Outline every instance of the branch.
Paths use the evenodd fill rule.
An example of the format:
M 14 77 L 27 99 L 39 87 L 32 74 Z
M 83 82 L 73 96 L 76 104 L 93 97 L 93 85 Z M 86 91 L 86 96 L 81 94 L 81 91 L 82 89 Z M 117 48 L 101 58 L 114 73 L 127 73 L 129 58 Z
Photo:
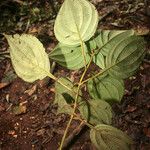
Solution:
M 81 131 L 86 125 L 84 122 L 80 122 L 82 123 L 78 126 L 79 127 L 74 130 L 73 131 L 66 139 L 64 142 L 62 149 L 66 149 L 67 147 L 71 142 Z

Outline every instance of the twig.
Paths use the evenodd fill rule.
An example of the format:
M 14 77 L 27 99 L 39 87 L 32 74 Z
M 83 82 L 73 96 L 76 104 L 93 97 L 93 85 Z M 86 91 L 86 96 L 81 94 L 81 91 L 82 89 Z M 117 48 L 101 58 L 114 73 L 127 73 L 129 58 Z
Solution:
M 61 143 L 59 149 L 60 150 L 62 150 L 63 145 L 65 140 L 65 138 L 67 134 L 72 121 L 77 107 L 77 103 L 78 99 L 81 86 L 83 85 L 82 82 L 85 75 L 93 59 L 94 54 L 92 54 L 89 62 L 87 66 L 86 66 L 84 71 L 81 77 L 78 85 L 76 94 L 73 108 L 73 112 L 72 115 L 71 115 L 68 123 L 66 129 L 62 138 Z M 63 83 L 59 83 L 61 84 L 64 86 L 66 85 L 63 85 Z M 68 88 L 67 86 L 66 88 Z
M 99 16 L 99 21 L 102 21 L 103 20 L 117 9 L 116 7 L 109 7 L 108 11 L 106 12 L 105 13 L 105 14 L 100 17 Z
M 22 5 L 23 5 L 24 2 L 20 0 L 13 0 L 13 2 L 16 2 Z
M 81 131 L 85 126 L 85 123 L 84 122 L 80 122 L 82 123 L 77 127 L 79 128 L 77 128 L 65 139 L 62 149 L 68 148 L 67 147 L 71 142 Z
M 51 70 L 50 71 L 52 75 L 56 66 L 56 62 L 53 62 L 51 66 Z

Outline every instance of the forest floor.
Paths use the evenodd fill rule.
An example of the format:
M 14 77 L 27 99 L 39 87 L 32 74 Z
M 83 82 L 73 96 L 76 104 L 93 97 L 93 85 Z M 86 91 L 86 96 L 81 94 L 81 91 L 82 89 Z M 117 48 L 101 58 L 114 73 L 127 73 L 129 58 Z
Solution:
M 63 114 L 56 115 L 57 109 L 57 105 L 53 104 L 55 92 L 54 85 L 54 81 L 45 79 L 44 80 L 35 82 L 31 84 L 25 82 L 16 76 L 12 67 L 11 62 L 7 53 L 0 54 L 0 150 L 25 150 L 29 149 L 36 150 L 56 150 L 59 145 L 68 121 L 68 116 Z M 132 147 L 132 150 L 150 150 L 150 57 L 149 46 L 148 46 L 146 55 L 143 62 L 140 67 L 139 71 L 132 77 L 125 81 L 125 94 L 121 102 L 113 105 L 113 109 L 115 113 L 113 125 L 126 132 L 130 136 L 131 136 L 135 143 Z M 25 33 L 32 34 L 38 37 L 45 47 L 47 52 L 49 52 L 54 48 L 57 43 L 57 41 L 54 35 L 53 30 L 54 21 L 57 13 L 63 1 L 64 0 L 29 0 L 24 2 L 20 0 L 2 0 L 0 3 L 0 33 L 14 34 L 15 33 Z M 148 45 L 150 45 L 150 10 L 146 5 L 143 0 L 92 0 L 92 1 L 98 10 L 101 19 L 99 23 L 99 29 L 134 29 L 144 36 L 147 41 Z M 88 128 L 84 128 L 80 134 L 74 139 L 67 149 L 78 150 L 94 150 L 94 148 L 90 141 Z M 57 64 L 54 70 L 55 77 L 65 76 L 77 79 L 79 78 L 79 73 L 65 69 Z M 0 35 L 0 53 L 6 51 L 8 47 L 8 44 L 2 35 Z M 70 129 L 70 132 L 78 126 L 78 122 L 74 121 L 73 122 Z

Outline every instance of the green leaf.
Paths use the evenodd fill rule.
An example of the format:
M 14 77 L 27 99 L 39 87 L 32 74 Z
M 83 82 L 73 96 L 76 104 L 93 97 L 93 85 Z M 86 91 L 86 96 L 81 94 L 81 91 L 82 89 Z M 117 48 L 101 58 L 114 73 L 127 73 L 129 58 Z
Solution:
M 143 37 L 137 36 L 133 30 L 118 31 L 114 31 L 104 30 L 105 31 L 101 31 L 99 35 L 94 39 L 96 41 L 97 45 L 99 48 L 98 53 L 102 53 L 105 57 L 106 56 L 105 68 L 108 68 L 108 73 L 112 76 L 117 77 L 115 78 L 120 78 L 124 79 L 129 77 L 129 76 L 133 75 L 139 66 L 144 56 L 145 52 L 145 42 Z M 102 54 L 97 54 L 100 55 Z
M 143 38 L 139 36 L 134 35 L 123 39 L 119 41 L 114 45 L 112 46 L 112 50 L 109 52 L 107 57 L 106 58 L 106 68 L 110 68 L 108 71 L 108 72 L 111 76 L 115 76 L 115 77 L 124 79 L 129 77 L 129 76 L 133 75 L 139 66 L 143 58 L 146 51 L 145 50 L 145 43 L 144 38 Z
M 96 9 L 93 4 L 86 0 L 65 0 L 57 16 L 54 27 L 54 32 L 56 37 L 60 43 L 71 46 L 80 45 L 81 41 L 86 41 L 90 39 L 94 34 L 96 30 L 98 23 L 98 13 Z
M 81 48 L 80 46 L 76 47 L 68 47 L 63 45 L 59 43 L 56 47 L 49 55 L 50 58 L 54 60 L 61 65 L 67 68 L 72 70 L 76 70 L 81 68 L 84 67 L 84 58 L 82 54 Z M 90 57 L 87 50 L 86 46 L 84 46 L 84 48 L 86 55 L 86 62 L 88 62 L 90 58 Z
M 50 66 L 49 59 L 41 42 L 35 37 L 34 36 L 25 34 L 21 35 L 16 34 L 13 36 L 5 35 L 10 47 L 10 54 L 12 63 L 15 70 L 15 71 L 19 77 L 28 82 L 33 82 L 38 79 L 42 79 L 46 77 L 50 70 Z
M 95 55 L 93 59 L 94 63 L 100 67 L 102 69 L 106 68 L 105 67 L 105 59 L 103 54 L 99 52 L 99 53 Z
M 89 51 L 93 51 L 94 49 L 94 52 L 97 48 L 97 44 L 95 40 L 96 39 L 91 38 L 93 39 L 90 39 L 90 40 L 86 42 L 87 47 Z
M 100 99 L 104 100 L 108 102 L 116 101 L 120 102 L 124 94 L 124 85 L 123 80 L 114 78 L 108 75 L 106 75 L 101 77 L 102 76 L 97 77 L 92 80 L 89 80 L 88 85 L 88 89 L 89 93 L 92 97 L 92 98 L 96 99 Z
M 95 54 L 93 58 L 93 62 L 101 68 L 104 69 L 105 67 L 105 60 L 104 55 L 100 52 L 98 46 L 97 48 L 97 44 L 95 40 L 96 39 L 92 39 L 86 42 L 86 43 L 88 50 L 89 51 L 93 51 Z
M 134 30 L 102 30 L 104 31 L 100 31 L 100 33 L 96 36 L 94 40 L 95 40 L 96 43 L 99 48 L 99 50 L 98 51 L 104 55 L 106 56 L 111 50 L 112 48 L 113 50 L 114 46 L 121 42 L 123 40 L 133 35 L 134 35 Z
M 80 105 L 79 104 L 79 109 L 82 117 L 88 121 L 90 123 L 96 125 L 102 123 L 107 124 L 111 124 L 112 120 L 112 110 L 110 106 L 107 102 L 98 100 L 90 99 L 92 100 L 87 101 L 89 102 L 82 101 Z
M 24 114 L 27 112 L 27 108 L 26 105 L 21 105 L 17 106 L 14 106 L 12 107 L 12 111 L 15 115 L 19 115 Z
M 57 114 L 65 113 L 66 114 L 70 114 L 70 116 L 73 112 L 73 109 L 70 105 L 66 104 L 62 106 L 59 106 L 57 110 Z
M 55 84 L 55 91 L 56 89 L 55 95 L 55 99 L 54 103 L 57 103 L 58 105 L 58 111 L 56 112 L 61 113 L 66 113 L 71 114 L 73 109 L 71 106 L 71 104 L 75 103 L 74 102 L 75 96 L 76 89 L 77 91 L 77 87 L 74 87 L 73 83 L 69 80 L 70 79 L 64 78 L 63 77 L 58 80 L 60 81 L 64 84 L 69 88 L 73 90 L 73 91 L 70 91 L 63 86 L 57 82 Z M 75 92 L 73 92 L 74 90 Z
M 96 147 L 97 149 L 102 150 L 130 150 L 130 145 L 133 143 L 131 138 L 125 134 L 125 133 L 118 129 L 108 125 L 100 124 L 101 125 L 97 125 L 94 129 L 91 129 L 90 133 L 90 137 L 92 142 Z

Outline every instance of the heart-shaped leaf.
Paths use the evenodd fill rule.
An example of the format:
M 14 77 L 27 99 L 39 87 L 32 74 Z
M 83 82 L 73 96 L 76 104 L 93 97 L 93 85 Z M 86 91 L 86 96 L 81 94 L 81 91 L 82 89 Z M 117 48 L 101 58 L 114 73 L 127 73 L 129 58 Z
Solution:
M 125 134 L 125 133 L 118 129 L 108 125 L 100 124 L 101 125 L 97 125 L 94 129 L 91 129 L 90 133 L 90 137 L 92 142 L 95 146 L 97 149 L 102 150 L 130 150 L 130 145 L 133 143 L 131 138 Z
M 33 82 L 38 79 L 42 79 L 46 77 L 50 70 L 50 66 L 49 59 L 41 42 L 35 37 L 34 36 L 25 34 L 21 35 L 16 34 L 13 36 L 5 35 L 5 36 L 8 41 L 10 48 L 10 54 L 12 63 L 16 73 L 20 77 L 24 80 L 28 82 Z M 52 78 L 54 77 L 52 76 L 54 75 L 50 74 Z
M 96 78 L 92 79 L 94 80 L 89 80 L 88 85 L 89 94 L 95 99 L 100 99 L 104 100 L 108 102 L 116 101 L 120 102 L 124 94 L 124 85 L 123 80 L 114 78 L 108 75 L 104 76 L 100 77 L 102 76 L 100 76 Z
M 96 100 L 92 99 L 87 102 L 83 101 L 82 101 L 79 106 L 79 109 L 82 117 L 90 123 L 96 125 L 102 123 L 107 124 L 111 124 L 112 120 L 112 110 L 110 105 L 106 102 L 101 100 Z
M 81 68 L 84 67 L 85 63 L 84 62 L 84 56 L 83 58 L 81 48 L 80 46 L 76 47 L 68 47 L 63 45 L 59 43 L 56 47 L 49 55 L 50 58 L 54 60 L 61 65 L 67 68 L 72 70 L 76 70 Z M 86 62 L 88 62 L 90 58 L 90 57 L 87 50 L 86 46 L 84 45 L 85 54 L 86 58 Z
M 98 13 L 96 9 L 93 4 L 86 0 L 65 0 L 62 6 L 61 7 L 56 19 L 54 29 L 55 35 L 59 42 L 64 44 L 67 45 L 73 46 L 78 45 L 80 45 L 81 41 L 86 41 L 90 39 L 94 34 L 96 30 L 98 23 Z

